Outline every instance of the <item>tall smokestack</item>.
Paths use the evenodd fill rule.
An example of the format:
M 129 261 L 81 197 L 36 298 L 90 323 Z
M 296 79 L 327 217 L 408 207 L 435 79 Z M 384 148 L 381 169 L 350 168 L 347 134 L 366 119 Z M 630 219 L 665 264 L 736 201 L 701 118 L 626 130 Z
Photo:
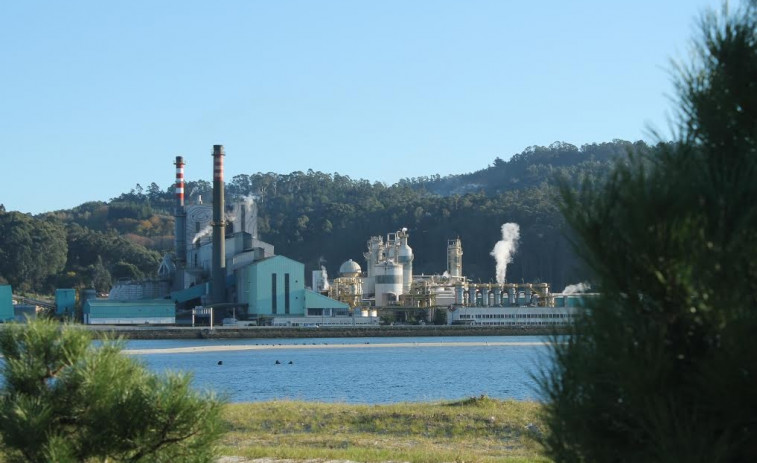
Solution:
M 213 150 L 213 222 L 212 277 L 211 287 L 212 303 L 215 304 L 225 302 L 225 284 L 226 274 L 225 251 L 225 241 L 224 198 L 223 164 L 224 150 L 223 145 L 214 145 Z
M 182 156 L 176 156 L 175 164 L 176 168 L 175 199 L 176 197 L 175 210 L 175 251 L 176 271 L 175 276 L 174 289 L 179 290 L 184 289 L 184 271 L 186 263 L 186 214 L 184 198 L 184 161 Z

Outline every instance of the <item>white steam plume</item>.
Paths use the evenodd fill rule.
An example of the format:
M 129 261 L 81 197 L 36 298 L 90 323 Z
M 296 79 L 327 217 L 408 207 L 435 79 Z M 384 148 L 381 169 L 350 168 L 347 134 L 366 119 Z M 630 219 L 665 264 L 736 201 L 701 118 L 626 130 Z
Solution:
M 490 253 L 496 260 L 496 277 L 497 283 L 501 284 L 505 282 L 507 266 L 508 263 L 512 262 L 512 258 L 516 250 L 518 242 L 520 236 L 518 223 L 507 223 L 502 225 L 501 229 L 502 233 L 502 240 L 498 241 Z
M 329 289 L 330 285 L 329 285 L 327 272 L 325 266 L 321 265 L 321 270 L 322 286 L 321 290 L 323 291 L 327 291 Z
M 581 282 L 581 283 L 566 286 L 562 293 L 563 294 L 571 294 L 582 293 L 586 292 L 591 289 L 590 284 L 586 283 Z
M 201 231 L 197 233 L 193 239 L 192 244 L 195 244 L 203 238 L 212 234 L 212 224 L 208 224 L 208 225 L 204 227 Z

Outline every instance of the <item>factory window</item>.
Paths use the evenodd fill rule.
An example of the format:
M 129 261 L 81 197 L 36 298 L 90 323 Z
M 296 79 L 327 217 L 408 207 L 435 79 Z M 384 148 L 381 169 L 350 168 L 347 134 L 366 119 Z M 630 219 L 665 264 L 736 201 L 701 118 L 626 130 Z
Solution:
M 272 310 L 272 314 L 277 314 L 277 274 L 272 272 L 271 279 L 271 292 Z
M 289 273 L 285 273 L 284 280 L 284 287 L 285 295 L 284 293 L 285 301 L 285 313 L 288 314 L 290 313 L 290 275 Z

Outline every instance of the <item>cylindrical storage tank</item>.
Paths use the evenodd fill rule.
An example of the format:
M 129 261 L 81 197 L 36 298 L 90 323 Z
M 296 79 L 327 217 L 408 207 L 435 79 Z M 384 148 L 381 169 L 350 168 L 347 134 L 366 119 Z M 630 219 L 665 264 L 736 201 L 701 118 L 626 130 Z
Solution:
M 459 305 L 463 305 L 464 303 L 464 289 L 462 285 L 459 285 L 455 287 L 455 304 Z
M 481 294 L 482 306 L 486 307 L 489 306 L 489 291 L 488 287 L 483 287 L 481 290 Z
M 412 284 L 412 270 L 413 266 L 412 264 L 414 257 L 412 250 L 407 242 L 408 238 L 408 235 L 405 229 L 397 233 L 400 240 L 400 244 L 397 251 L 397 261 L 403 268 L 403 292 L 409 292 Z
M 532 295 L 533 293 L 532 288 L 530 284 L 527 284 L 525 288 L 525 302 L 527 305 L 532 303 Z
M 474 285 L 470 285 L 469 288 L 469 298 L 468 298 L 470 307 L 471 306 L 475 306 L 477 303 L 476 293 L 476 288 Z
M 369 239 L 367 243 L 368 251 L 363 254 L 366 260 L 367 268 L 367 275 L 363 282 L 363 290 L 365 294 L 375 294 L 375 266 L 382 260 L 384 252 L 384 247 L 382 239 L 380 236 L 374 236 Z
M 447 257 L 447 271 L 450 276 L 458 278 L 462 276 L 462 257 L 463 253 L 462 251 L 461 240 L 458 238 L 454 240 L 448 240 Z
M 494 289 L 494 306 L 501 306 L 501 288 L 498 287 Z
M 376 306 L 381 307 L 387 305 L 390 294 L 397 297 L 403 293 L 403 270 L 402 266 L 390 260 L 388 260 L 375 265 L 375 292 Z
M 516 288 L 512 286 L 508 288 L 508 298 L 510 306 L 514 306 L 517 305 L 517 297 Z

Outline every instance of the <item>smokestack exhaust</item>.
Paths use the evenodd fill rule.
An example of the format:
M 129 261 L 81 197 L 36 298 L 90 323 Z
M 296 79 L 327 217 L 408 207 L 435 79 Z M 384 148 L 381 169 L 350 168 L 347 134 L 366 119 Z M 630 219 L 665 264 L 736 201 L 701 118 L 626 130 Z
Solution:
M 175 252 L 176 268 L 174 285 L 176 290 L 180 290 L 184 289 L 184 272 L 186 264 L 186 214 L 184 196 L 184 166 L 185 164 L 182 156 L 176 156 L 175 162 L 176 170 L 175 195 Z
M 225 287 L 226 273 L 225 250 L 225 228 L 226 224 L 224 214 L 225 205 L 224 198 L 223 163 L 223 158 L 225 155 L 224 149 L 222 145 L 214 145 L 213 150 L 213 220 L 212 225 L 213 231 L 212 242 L 213 240 L 212 261 L 212 276 L 211 287 L 212 303 L 216 304 L 225 302 Z

